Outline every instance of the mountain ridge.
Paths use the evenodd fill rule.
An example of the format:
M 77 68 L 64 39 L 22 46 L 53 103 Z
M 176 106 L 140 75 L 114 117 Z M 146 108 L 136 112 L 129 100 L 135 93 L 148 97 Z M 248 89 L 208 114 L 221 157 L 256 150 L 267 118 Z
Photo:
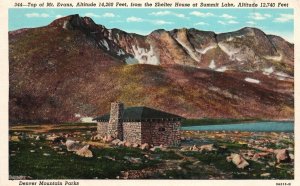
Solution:
M 54 122 L 75 121 L 79 120 L 78 115 L 88 117 L 108 113 L 110 102 L 118 100 L 124 102 L 128 106 L 148 106 L 189 118 L 209 117 L 222 118 L 243 118 L 247 117 L 273 119 L 292 118 L 294 113 L 294 45 L 276 36 L 268 36 L 260 30 L 251 28 L 243 28 L 235 32 L 217 34 L 213 32 L 190 29 L 156 30 L 145 36 L 130 33 L 117 29 L 108 29 L 101 25 L 97 25 L 91 18 L 74 15 L 58 19 L 46 26 L 9 32 L 9 61 L 10 97 L 9 101 L 10 123 Z

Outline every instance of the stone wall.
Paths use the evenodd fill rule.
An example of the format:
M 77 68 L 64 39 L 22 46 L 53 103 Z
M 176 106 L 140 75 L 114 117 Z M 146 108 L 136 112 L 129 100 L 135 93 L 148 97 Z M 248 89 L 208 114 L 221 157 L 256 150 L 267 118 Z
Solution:
M 109 123 L 108 128 L 108 134 L 114 137 L 115 138 L 119 138 L 117 139 L 123 140 L 123 131 L 122 120 L 124 109 L 124 105 L 121 103 L 117 102 L 113 102 L 112 104 L 111 102 L 111 107 Z
M 123 140 L 125 140 L 131 143 L 136 143 L 141 144 L 141 122 L 123 122 Z
M 107 135 L 108 123 L 109 122 L 97 122 L 97 133 L 102 136 L 106 136 Z
M 181 121 L 158 121 L 154 122 L 123 122 L 122 131 L 122 137 L 117 139 L 129 141 L 128 142 L 132 143 L 136 143 L 141 144 L 146 143 L 154 145 L 161 145 L 161 144 L 169 146 L 178 145 L 180 142 L 180 131 Z M 109 122 L 97 122 L 97 131 L 101 136 L 110 135 L 109 128 Z
M 155 145 L 161 145 L 161 144 L 169 146 L 178 145 L 180 142 L 180 131 L 181 121 L 161 121 L 159 122 L 142 122 L 142 138 L 141 143 L 147 143 Z

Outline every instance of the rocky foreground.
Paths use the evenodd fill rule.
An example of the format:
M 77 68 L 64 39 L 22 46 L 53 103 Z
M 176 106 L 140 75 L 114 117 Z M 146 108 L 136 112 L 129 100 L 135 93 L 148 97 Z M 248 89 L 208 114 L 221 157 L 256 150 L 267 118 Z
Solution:
M 293 179 L 294 175 L 294 133 L 256 132 L 216 132 L 182 131 L 182 142 L 180 147 L 152 146 L 148 144 L 134 144 L 116 139 L 109 136 L 102 137 L 91 131 L 67 131 L 35 133 L 31 131 L 10 131 L 10 179 L 102 179 L 106 178 L 113 179 Z M 75 170 L 70 172 L 70 169 Z

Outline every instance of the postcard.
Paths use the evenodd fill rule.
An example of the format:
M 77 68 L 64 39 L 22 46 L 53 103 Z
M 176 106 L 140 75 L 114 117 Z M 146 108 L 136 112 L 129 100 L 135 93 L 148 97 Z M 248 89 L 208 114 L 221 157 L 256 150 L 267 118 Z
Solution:
M 123 185 L 158 184 L 179 185 L 183 184 L 200 185 L 256 185 L 295 186 L 300 183 L 296 167 L 299 157 L 297 153 L 298 136 L 297 95 L 297 60 L 299 63 L 299 1 L 220 1 L 196 0 L 180 1 L 171 0 L 159 1 L 125 1 L 105 0 L 69 1 L 16 0 L 9 2 L 1 2 L 0 7 L 5 13 L 1 16 L 1 56 L 3 60 L 1 71 L 1 115 L 2 119 L 1 130 L 1 185 Z

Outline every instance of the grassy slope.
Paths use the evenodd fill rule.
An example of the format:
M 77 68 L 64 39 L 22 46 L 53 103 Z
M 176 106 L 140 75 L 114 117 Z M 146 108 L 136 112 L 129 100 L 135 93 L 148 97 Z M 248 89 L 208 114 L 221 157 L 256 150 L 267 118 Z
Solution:
M 88 158 L 79 157 L 71 152 L 66 152 L 65 147 L 61 147 L 66 154 L 61 155 L 56 152 L 47 145 L 46 142 L 34 142 L 33 146 L 31 141 L 23 141 L 19 142 L 10 142 L 10 151 L 17 151 L 16 156 L 10 156 L 10 165 L 9 169 L 10 175 L 24 175 L 32 177 L 34 179 L 90 179 L 97 178 L 101 179 L 108 178 L 115 179 L 117 175 L 120 175 L 120 171 L 131 169 L 141 169 L 146 167 L 153 166 L 158 163 L 158 161 L 146 160 L 142 153 L 142 151 L 138 149 L 116 148 L 92 149 L 94 157 Z M 124 159 L 125 156 L 138 157 L 142 159 L 142 164 L 132 164 Z M 105 158 L 105 156 L 115 157 L 116 161 Z M 50 154 L 50 156 L 43 156 L 44 152 Z M 35 150 L 35 152 L 30 152 L 30 150 Z

